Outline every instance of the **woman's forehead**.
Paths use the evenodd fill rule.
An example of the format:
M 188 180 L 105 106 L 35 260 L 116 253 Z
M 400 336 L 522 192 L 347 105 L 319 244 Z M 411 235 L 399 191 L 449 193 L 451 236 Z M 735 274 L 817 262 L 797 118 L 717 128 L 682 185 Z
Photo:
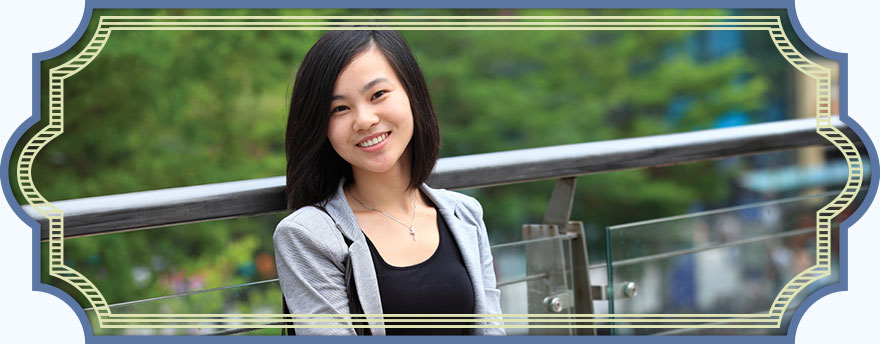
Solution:
M 378 83 L 387 82 L 398 83 L 396 74 L 389 62 L 380 49 L 372 45 L 370 48 L 354 56 L 351 62 L 342 70 L 337 78 L 334 88 L 334 93 L 344 93 L 366 91 L 364 88 L 368 88 Z

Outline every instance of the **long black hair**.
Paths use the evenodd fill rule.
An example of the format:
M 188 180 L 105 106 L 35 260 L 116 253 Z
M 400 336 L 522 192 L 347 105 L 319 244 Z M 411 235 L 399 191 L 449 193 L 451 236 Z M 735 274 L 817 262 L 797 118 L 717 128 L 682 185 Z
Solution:
M 286 193 L 288 209 L 294 210 L 307 205 L 323 203 L 334 193 L 341 178 L 345 178 L 348 183 L 353 182 L 351 166 L 334 151 L 327 137 L 332 93 L 338 76 L 354 57 L 374 45 L 381 51 L 390 64 L 407 93 L 413 116 L 414 127 L 410 147 L 412 162 L 410 188 L 415 189 L 428 179 L 439 154 L 440 138 L 436 116 L 423 74 L 405 40 L 394 30 L 361 30 L 329 31 L 314 44 L 303 60 L 297 73 L 292 91 L 286 132 L 285 147 L 287 160 L 286 179 Z

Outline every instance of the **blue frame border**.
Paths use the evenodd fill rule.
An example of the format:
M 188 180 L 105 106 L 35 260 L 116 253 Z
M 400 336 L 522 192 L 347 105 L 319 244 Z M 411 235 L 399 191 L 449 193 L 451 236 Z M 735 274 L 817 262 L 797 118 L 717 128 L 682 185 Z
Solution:
M 546 0 L 538 4 L 523 0 L 504 1 L 496 0 L 445 0 L 442 5 L 416 4 L 411 0 L 383 0 L 379 5 L 348 0 L 332 0 L 315 4 L 307 4 L 277 0 L 253 0 L 246 2 L 230 0 L 205 1 L 201 0 L 152 0 L 130 1 L 86 0 L 84 11 L 80 24 L 71 37 L 61 45 L 46 52 L 33 54 L 33 96 L 32 115 L 17 128 L 5 146 L 0 164 L 0 179 L 7 202 L 21 220 L 32 228 L 33 290 L 51 294 L 66 302 L 79 317 L 87 343 L 114 343 L 123 339 L 131 343 L 144 343 L 158 341 L 173 343 L 224 343 L 257 340 L 275 343 L 288 342 L 292 340 L 335 344 L 353 340 L 368 342 L 379 341 L 410 344 L 411 337 L 364 337 L 352 339 L 341 337 L 260 337 L 253 337 L 131 336 L 94 336 L 87 316 L 78 303 L 69 295 L 57 288 L 40 282 L 40 224 L 28 216 L 16 202 L 11 189 L 9 170 L 12 151 L 27 130 L 39 122 L 41 112 L 40 97 L 40 62 L 58 56 L 72 47 L 85 33 L 94 9 L 151 8 L 355 8 L 606 8 L 699 8 L 786 9 L 793 29 L 802 42 L 815 52 L 840 63 L 840 119 L 856 133 L 867 149 L 872 171 L 880 171 L 876 150 L 867 132 L 848 115 L 848 71 L 847 54 L 828 50 L 812 40 L 802 28 L 796 14 L 794 0 L 748 0 L 713 2 L 694 0 L 653 1 L 649 0 L 589 1 L 577 2 L 570 0 Z M 752 343 L 793 343 L 798 323 L 805 312 L 816 301 L 827 295 L 848 289 L 848 230 L 867 210 L 876 195 L 879 173 L 873 173 L 870 179 L 868 192 L 864 200 L 849 218 L 840 224 L 840 281 L 811 293 L 793 314 L 787 335 L 783 336 L 666 336 L 662 337 L 614 336 L 590 337 L 590 341 L 606 343 L 701 343 L 708 341 L 721 344 L 748 341 Z M 474 341 L 515 343 L 531 341 L 552 340 L 562 343 L 572 343 L 586 339 L 578 337 L 513 336 L 509 337 L 455 337 L 456 341 L 470 342 Z M 425 343 L 441 343 L 450 339 L 442 337 L 419 337 L 419 341 Z

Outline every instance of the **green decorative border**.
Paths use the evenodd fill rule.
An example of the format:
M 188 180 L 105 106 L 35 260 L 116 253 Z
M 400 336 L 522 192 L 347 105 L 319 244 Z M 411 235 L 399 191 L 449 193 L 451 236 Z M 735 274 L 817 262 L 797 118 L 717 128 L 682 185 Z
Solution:
M 794 297 L 809 284 L 830 274 L 831 220 L 852 202 L 861 185 L 863 175 L 861 157 L 852 142 L 831 124 L 830 97 L 831 74 L 829 70 L 806 58 L 794 48 L 785 34 L 779 16 L 101 16 L 96 33 L 84 50 L 71 60 L 49 71 L 49 124 L 28 141 L 19 158 L 17 166 L 19 188 L 30 205 L 49 220 L 50 275 L 71 284 L 85 296 L 95 310 L 101 327 L 108 328 L 345 328 L 368 327 L 401 328 L 425 327 L 488 328 L 779 328 L 786 308 Z M 364 315 L 305 314 L 113 314 L 101 293 L 88 279 L 72 268 L 64 265 L 64 213 L 44 198 L 34 186 L 31 171 L 34 159 L 46 144 L 64 132 L 64 81 L 84 68 L 101 52 L 113 31 L 153 30 L 376 30 L 710 30 L 741 30 L 766 31 L 779 51 L 791 65 L 817 82 L 816 99 L 817 132 L 835 145 L 847 159 L 849 174 L 846 187 L 834 200 L 817 212 L 817 263 L 796 276 L 780 291 L 766 314 L 449 314 Z M 274 325 L 269 322 L 287 322 L 344 321 L 363 318 L 384 318 L 384 326 L 356 325 Z M 457 324 L 466 321 L 459 317 L 486 318 L 503 323 L 498 325 Z M 450 325 L 393 325 L 398 322 L 454 322 Z M 552 325 L 561 322 L 574 324 Z

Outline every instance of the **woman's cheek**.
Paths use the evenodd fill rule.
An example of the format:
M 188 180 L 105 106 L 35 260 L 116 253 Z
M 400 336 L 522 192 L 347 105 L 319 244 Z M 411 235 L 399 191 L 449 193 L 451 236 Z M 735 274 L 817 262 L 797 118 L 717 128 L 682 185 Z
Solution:
M 334 116 L 330 119 L 327 136 L 330 140 L 332 145 L 338 150 L 339 146 L 346 141 L 346 134 L 344 116 Z

